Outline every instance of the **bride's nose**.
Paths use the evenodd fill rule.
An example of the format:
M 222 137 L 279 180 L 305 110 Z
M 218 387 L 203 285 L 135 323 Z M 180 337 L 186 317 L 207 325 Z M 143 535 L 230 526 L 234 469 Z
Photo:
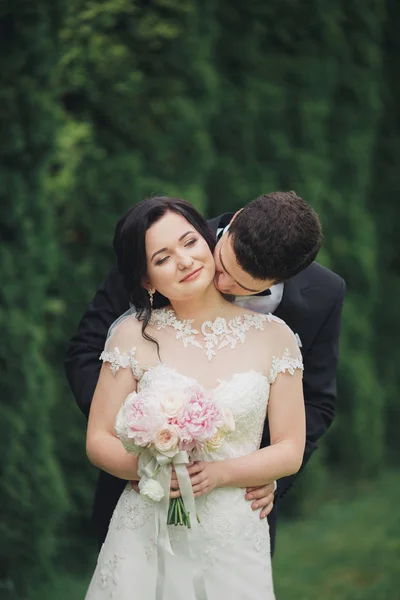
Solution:
M 185 253 L 181 253 L 178 257 L 178 267 L 182 270 L 186 269 L 192 266 L 193 262 L 193 259 L 189 254 Z

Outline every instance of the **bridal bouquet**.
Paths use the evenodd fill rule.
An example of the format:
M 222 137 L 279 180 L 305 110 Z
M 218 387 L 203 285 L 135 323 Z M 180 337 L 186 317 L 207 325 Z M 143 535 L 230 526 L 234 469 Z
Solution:
M 115 427 L 115 432 L 128 452 L 139 457 L 138 472 L 141 478 L 139 485 L 141 494 L 156 502 L 168 502 L 169 496 L 172 464 L 177 474 L 181 496 L 170 501 L 166 506 L 168 524 L 183 525 L 191 528 L 190 511 L 185 506 L 185 502 L 193 508 L 194 500 L 191 484 L 186 465 L 190 460 L 188 455 L 198 452 L 212 452 L 221 447 L 225 435 L 235 430 L 235 426 L 231 411 L 221 407 L 198 385 L 191 385 L 182 389 L 164 382 L 152 385 L 138 393 L 134 392 L 128 395 L 117 416 Z

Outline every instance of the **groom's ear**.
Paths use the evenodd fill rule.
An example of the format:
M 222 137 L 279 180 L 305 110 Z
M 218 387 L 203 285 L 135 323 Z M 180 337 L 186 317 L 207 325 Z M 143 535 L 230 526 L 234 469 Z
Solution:
M 231 225 L 237 216 L 243 209 L 241 209 L 237 211 L 233 216 L 230 222 Z

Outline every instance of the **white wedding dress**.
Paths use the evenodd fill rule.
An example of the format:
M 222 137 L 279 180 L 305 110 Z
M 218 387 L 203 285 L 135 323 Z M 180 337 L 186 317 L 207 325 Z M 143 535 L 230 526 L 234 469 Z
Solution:
M 272 316 L 247 312 L 241 317 L 228 322 L 224 319 L 204 323 L 200 331 L 193 330 L 191 321 L 180 321 L 171 310 L 162 309 L 154 312 L 148 332 L 158 340 L 162 357 L 168 357 L 167 361 L 159 362 L 154 343 L 141 341 L 135 316 L 131 315 L 119 320 L 112 330 L 101 358 L 109 363 L 115 375 L 120 368 L 131 368 L 137 381 L 137 390 L 165 382 L 179 389 L 195 382 L 213 394 L 217 401 L 230 408 L 235 420 L 235 431 L 227 436 L 222 447 L 214 453 L 195 457 L 201 460 L 220 460 L 246 455 L 259 449 L 266 415 L 270 387 L 279 376 L 287 376 L 302 368 L 301 356 L 293 333 L 283 322 Z M 259 511 L 252 511 L 250 503 L 245 498 L 245 490 L 238 488 L 220 488 L 195 500 L 199 518 L 200 552 L 195 562 L 190 554 L 191 530 L 181 526 L 167 526 L 174 555 L 165 553 L 165 569 L 162 599 L 167 600 L 199 600 L 193 588 L 193 574 L 196 569 L 203 578 L 205 594 L 200 600 L 274 600 L 268 520 L 259 518 Z M 155 523 L 155 503 L 137 494 L 128 483 L 121 496 L 111 520 L 107 537 L 100 552 L 96 568 L 85 600 L 155 600 L 158 573 L 158 556 Z

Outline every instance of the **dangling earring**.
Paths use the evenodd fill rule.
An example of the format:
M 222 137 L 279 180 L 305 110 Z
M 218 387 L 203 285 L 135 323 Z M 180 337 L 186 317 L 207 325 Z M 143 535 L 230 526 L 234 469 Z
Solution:
M 153 297 L 154 293 L 151 288 L 150 290 L 149 288 L 148 292 L 151 309 L 153 306 Z

